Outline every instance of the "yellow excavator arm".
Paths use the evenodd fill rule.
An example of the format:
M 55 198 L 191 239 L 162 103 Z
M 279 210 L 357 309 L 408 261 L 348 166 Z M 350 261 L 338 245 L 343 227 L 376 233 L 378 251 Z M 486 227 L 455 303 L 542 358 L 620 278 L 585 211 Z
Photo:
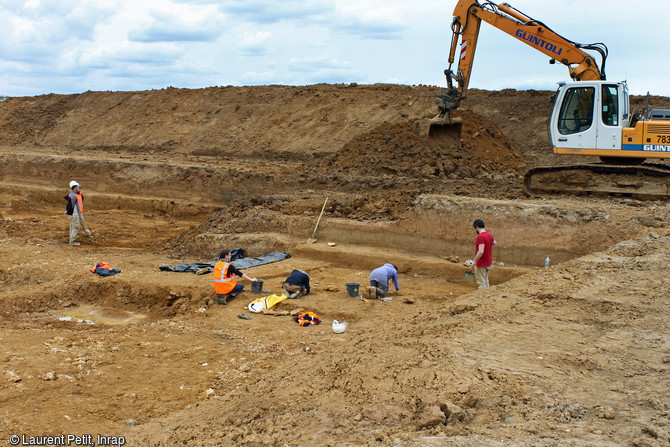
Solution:
M 449 68 L 445 70 L 448 88 L 438 102 L 440 113 L 437 118 L 450 121 L 450 111 L 456 108 L 466 92 L 470 79 L 481 23 L 483 21 L 501 30 L 550 57 L 550 63 L 560 62 L 568 67 L 570 76 L 574 81 L 589 80 L 605 80 L 604 66 L 607 55 L 607 48 L 603 43 L 589 44 L 580 44 L 564 38 L 539 21 L 535 20 L 506 3 L 499 5 L 489 1 L 481 2 L 470 0 L 459 0 L 454 10 L 452 28 L 453 33 L 449 56 Z M 600 53 L 602 60 L 599 68 L 593 57 L 583 50 L 592 50 Z M 451 69 L 456 57 L 459 40 L 460 48 L 455 69 Z

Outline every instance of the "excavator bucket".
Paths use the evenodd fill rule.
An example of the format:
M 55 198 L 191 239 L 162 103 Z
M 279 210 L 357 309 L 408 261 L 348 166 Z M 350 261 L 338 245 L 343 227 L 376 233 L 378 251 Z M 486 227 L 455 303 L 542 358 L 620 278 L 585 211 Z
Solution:
M 455 138 L 460 139 L 461 130 L 463 122 L 461 118 L 452 117 L 451 113 L 458 105 L 462 98 L 460 92 L 452 88 L 442 90 L 442 95 L 435 99 L 440 111 L 438 115 L 431 119 L 425 119 L 421 124 L 420 135 L 426 138 L 449 139 Z
M 431 119 L 425 119 L 421 124 L 421 134 L 423 137 L 435 139 L 460 139 L 461 131 L 463 122 L 461 118 L 455 117 L 451 117 L 450 114 L 442 116 L 439 115 Z

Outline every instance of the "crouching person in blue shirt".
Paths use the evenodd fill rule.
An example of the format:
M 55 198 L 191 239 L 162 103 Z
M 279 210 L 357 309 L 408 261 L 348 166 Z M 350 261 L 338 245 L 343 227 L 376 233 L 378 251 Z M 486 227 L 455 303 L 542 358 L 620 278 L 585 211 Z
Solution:
M 305 295 L 310 293 L 309 275 L 305 271 L 296 269 L 291 272 L 290 276 L 286 279 L 282 285 L 282 288 L 286 290 L 289 298 L 300 298 L 300 295 Z

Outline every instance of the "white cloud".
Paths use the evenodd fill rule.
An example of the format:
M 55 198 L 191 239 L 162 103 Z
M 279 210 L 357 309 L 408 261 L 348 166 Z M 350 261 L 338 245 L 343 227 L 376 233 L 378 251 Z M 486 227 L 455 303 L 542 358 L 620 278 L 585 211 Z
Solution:
M 457 1 L 429 0 L 228 0 L 3 0 L 0 4 L 0 29 L 4 30 L 0 45 L 0 95 L 31 95 L 54 92 L 69 93 L 90 90 L 144 90 L 172 86 L 196 88 L 214 85 L 400 82 L 398 83 L 446 85 L 444 77 L 451 37 L 452 10 Z M 513 5 L 569 39 L 584 43 L 605 42 L 611 50 L 606 69 L 609 80 L 627 79 L 633 94 L 670 94 L 670 87 L 662 75 L 670 68 L 658 46 L 666 40 L 664 18 L 670 16 L 670 2 L 638 1 L 633 11 L 621 0 L 581 2 L 574 0 L 514 0 Z M 566 67 L 547 64 L 548 58 L 483 22 L 470 87 L 491 89 L 514 88 L 554 89 L 556 82 L 569 80 Z M 643 17 L 638 11 L 653 11 Z
M 359 2 L 351 4 L 340 4 L 337 9 L 337 15 L 334 27 L 340 31 L 351 34 L 359 35 L 363 38 L 380 39 L 399 39 L 404 28 L 403 21 L 399 10 L 392 6 L 385 6 L 373 5 L 368 2 Z
M 304 21 L 309 18 L 320 17 L 333 13 L 334 6 L 332 2 L 327 0 L 285 0 L 281 1 L 271 0 L 226 0 L 221 2 L 219 8 L 223 12 L 247 21 L 263 24 L 269 24 L 278 22 L 283 20 L 296 21 Z
M 349 62 L 331 58 L 323 58 L 308 58 L 304 59 L 294 58 L 290 58 L 288 66 L 288 70 L 293 80 L 292 84 L 296 84 L 301 85 L 315 83 L 346 83 L 351 82 L 352 78 L 356 78 L 361 75 L 353 68 Z
M 240 78 L 243 80 L 245 85 L 261 85 L 278 84 L 274 81 L 277 77 L 277 72 L 274 70 L 267 70 L 269 71 L 262 72 L 250 71 L 252 72 L 243 73 Z
M 267 45 L 273 35 L 269 32 L 265 31 L 258 31 L 254 32 L 244 32 L 243 39 L 239 46 L 241 53 L 247 56 L 264 56 L 267 52 Z
M 92 39 L 94 35 L 96 25 L 103 20 L 110 13 L 110 6 L 103 2 L 98 4 L 88 3 L 80 5 L 73 1 L 69 2 L 39 2 L 35 1 L 20 7 L 15 4 L 4 4 L 0 9 L 0 26 L 3 30 L 3 38 L 0 42 L 0 58 L 7 60 L 21 61 L 29 63 L 49 64 L 57 61 L 59 53 L 66 47 L 74 47 Z
M 146 42 L 204 42 L 214 40 L 221 32 L 222 17 L 211 8 L 207 8 L 196 12 L 189 10 L 150 11 L 150 17 L 149 24 L 143 23 L 136 23 L 133 29 L 129 30 L 128 37 L 129 41 Z

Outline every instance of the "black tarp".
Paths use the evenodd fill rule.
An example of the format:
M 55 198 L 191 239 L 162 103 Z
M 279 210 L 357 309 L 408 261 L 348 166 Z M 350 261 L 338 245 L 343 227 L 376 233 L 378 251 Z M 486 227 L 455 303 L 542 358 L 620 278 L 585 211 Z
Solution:
M 231 250 L 231 263 L 240 270 L 261 265 L 282 261 L 291 257 L 290 253 L 282 252 L 274 252 L 253 258 L 243 258 L 233 259 L 234 255 L 243 256 L 244 250 L 240 249 Z M 180 272 L 186 272 L 195 273 L 203 269 L 208 269 L 211 273 L 218 259 L 216 259 L 209 263 L 181 263 L 176 266 L 168 265 L 163 265 L 159 266 L 159 270 L 163 271 Z

